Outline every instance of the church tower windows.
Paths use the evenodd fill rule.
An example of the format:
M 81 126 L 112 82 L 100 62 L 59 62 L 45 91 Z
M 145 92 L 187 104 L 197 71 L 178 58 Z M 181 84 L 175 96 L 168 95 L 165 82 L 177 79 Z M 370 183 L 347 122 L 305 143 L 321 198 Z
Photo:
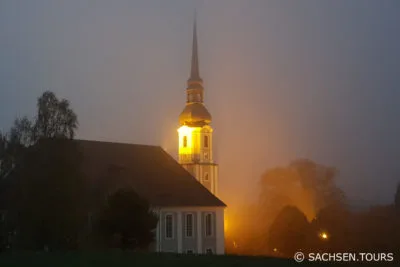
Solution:
M 199 70 L 199 62 L 197 44 L 197 40 L 196 21 L 194 21 L 193 30 L 193 41 L 190 76 L 187 82 L 186 95 L 187 97 L 185 106 L 179 117 L 180 128 L 178 129 L 179 151 L 179 163 L 188 171 L 213 194 L 217 196 L 218 182 L 218 166 L 213 159 L 213 147 L 212 136 L 213 130 L 211 123 L 212 118 L 204 103 L 204 92 L 203 81 L 200 77 Z
M 183 136 L 183 147 L 185 147 L 186 149 L 187 145 L 187 136 Z
M 209 138 L 206 134 L 204 137 L 204 147 L 207 148 L 209 147 Z

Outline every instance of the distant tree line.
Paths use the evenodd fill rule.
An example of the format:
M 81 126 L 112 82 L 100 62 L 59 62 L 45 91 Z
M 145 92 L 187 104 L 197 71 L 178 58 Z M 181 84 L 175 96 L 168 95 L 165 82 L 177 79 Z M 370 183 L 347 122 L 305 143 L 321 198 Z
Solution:
M 320 165 L 310 160 L 297 160 L 285 167 L 274 168 L 267 171 L 261 178 L 261 194 L 257 205 L 245 211 L 242 216 L 252 223 L 250 227 L 243 227 L 239 226 L 232 236 L 228 236 L 226 244 L 228 253 L 258 255 L 267 255 L 292 258 L 295 252 L 300 251 L 307 252 L 318 252 L 322 251 L 331 252 L 395 252 L 400 246 L 400 233 L 398 229 L 400 222 L 400 183 L 397 189 L 392 205 L 372 207 L 368 210 L 356 212 L 351 210 L 341 189 L 336 186 L 335 179 L 337 172 L 334 168 Z
M 107 201 L 93 223 L 86 196 L 88 189 L 82 168 L 82 155 L 76 142 L 70 142 L 75 136 L 78 125 L 77 116 L 71 108 L 69 103 L 66 99 L 59 100 L 54 93 L 46 91 L 37 100 L 37 115 L 31 120 L 27 117 L 17 118 L 9 131 L 0 135 L 0 250 L 5 248 L 40 250 L 62 250 L 83 248 L 87 243 L 87 237 L 94 237 L 97 243 L 104 247 L 141 248 L 148 246 L 154 239 L 153 230 L 157 224 L 157 217 L 151 212 L 148 202 L 141 198 L 130 188 L 121 189 L 108 197 Z M 90 234 L 88 230 L 88 223 L 92 224 Z

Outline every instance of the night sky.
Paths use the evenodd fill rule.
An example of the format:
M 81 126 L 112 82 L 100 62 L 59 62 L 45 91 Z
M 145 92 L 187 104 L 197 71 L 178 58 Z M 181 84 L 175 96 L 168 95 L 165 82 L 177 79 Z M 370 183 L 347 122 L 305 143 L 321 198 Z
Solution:
M 337 167 L 340 171 L 338 181 L 354 205 L 380 204 L 392 202 L 396 184 L 400 179 L 400 104 L 400 1 L 376 0 L 351 1 L 213 0 L 196 1 L 180 0 L 122 0 L 70 1 L 38 0 L 0 0 L 0 130 L 8 130 L 16 116 L 34 115 L 37 97 L 45 90 L 51 90 L 58 96 L 70 100 L 80 122 L 77 138 L 159 145 L 175 156 L 177 152 L 178 117 L 185 104 L 185 83 L 189 76 L 193 15 L 196 7 L 197 13 L 200 65 L 200 74 L 204 81 L 206 106 L 213 116 L 214 138 L 216 159 L 220 166 L 220 197 L 229 204 L 255 199 L 258 180 L 266 169 L 288 163 L 295 158 L 309 158 L 319 163 Z

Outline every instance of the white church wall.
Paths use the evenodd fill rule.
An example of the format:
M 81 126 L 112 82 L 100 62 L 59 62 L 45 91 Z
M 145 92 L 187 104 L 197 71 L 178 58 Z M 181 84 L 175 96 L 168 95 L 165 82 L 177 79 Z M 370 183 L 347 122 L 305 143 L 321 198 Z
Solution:
M 189 249 L 194 253 L 203 254 L 207 253 L 207 249 L 211 249 L 213 254 L 224 254 L 224 207 L 170 207 L 168 208 L 159 208 L 160 219 L 158 224 L 156 233 L 157 247 L 159 252 L 165 252 L 186 253 Z M 173 223 L 174 235 L 172 239 L 165 237 L 165 217 L 168 213 L 173 215 Z M 193 237 L 189 238 L 185 236 L 185 215 L 189 213 L 193 215 Z M 213 220 L 212 226 L 213 232 L 212 236 L 206 236 L 205 231 L 205 215 L 211 213 Z
M 178 218 L 178 211 L 164 210 L 162 209 L 160 213 L 161 215 L 159 219 L 160 231 L 160 250 L 158 251 L 163 252 L 180 253 L 178 250 L 179 246 L 178 244 L 180 236 L 178 234 L 178 226 L 177 222 Z M 166 234 L 166 216 L 171 214 L 172 218 L 172 237 L 167 237 Z

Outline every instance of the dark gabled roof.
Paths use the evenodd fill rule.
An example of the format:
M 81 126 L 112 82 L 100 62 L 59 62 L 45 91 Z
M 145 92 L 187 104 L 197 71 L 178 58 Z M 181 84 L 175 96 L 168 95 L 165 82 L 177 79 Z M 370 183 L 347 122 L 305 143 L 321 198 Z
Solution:
M 176 161 L 160 147 L 156 146 L 141 145 L 117 143 L 82 140 L 75 140 L 79 145 L 82 150 L 83 160 L 83 173 L 94 191 L 106 193 L 116 188 L 124 186 L 131 186 L 139 195 L 148 200 L 151 205 L 156 206 L 226 206 L 223 202 L 216 197 L 202 185 Z

